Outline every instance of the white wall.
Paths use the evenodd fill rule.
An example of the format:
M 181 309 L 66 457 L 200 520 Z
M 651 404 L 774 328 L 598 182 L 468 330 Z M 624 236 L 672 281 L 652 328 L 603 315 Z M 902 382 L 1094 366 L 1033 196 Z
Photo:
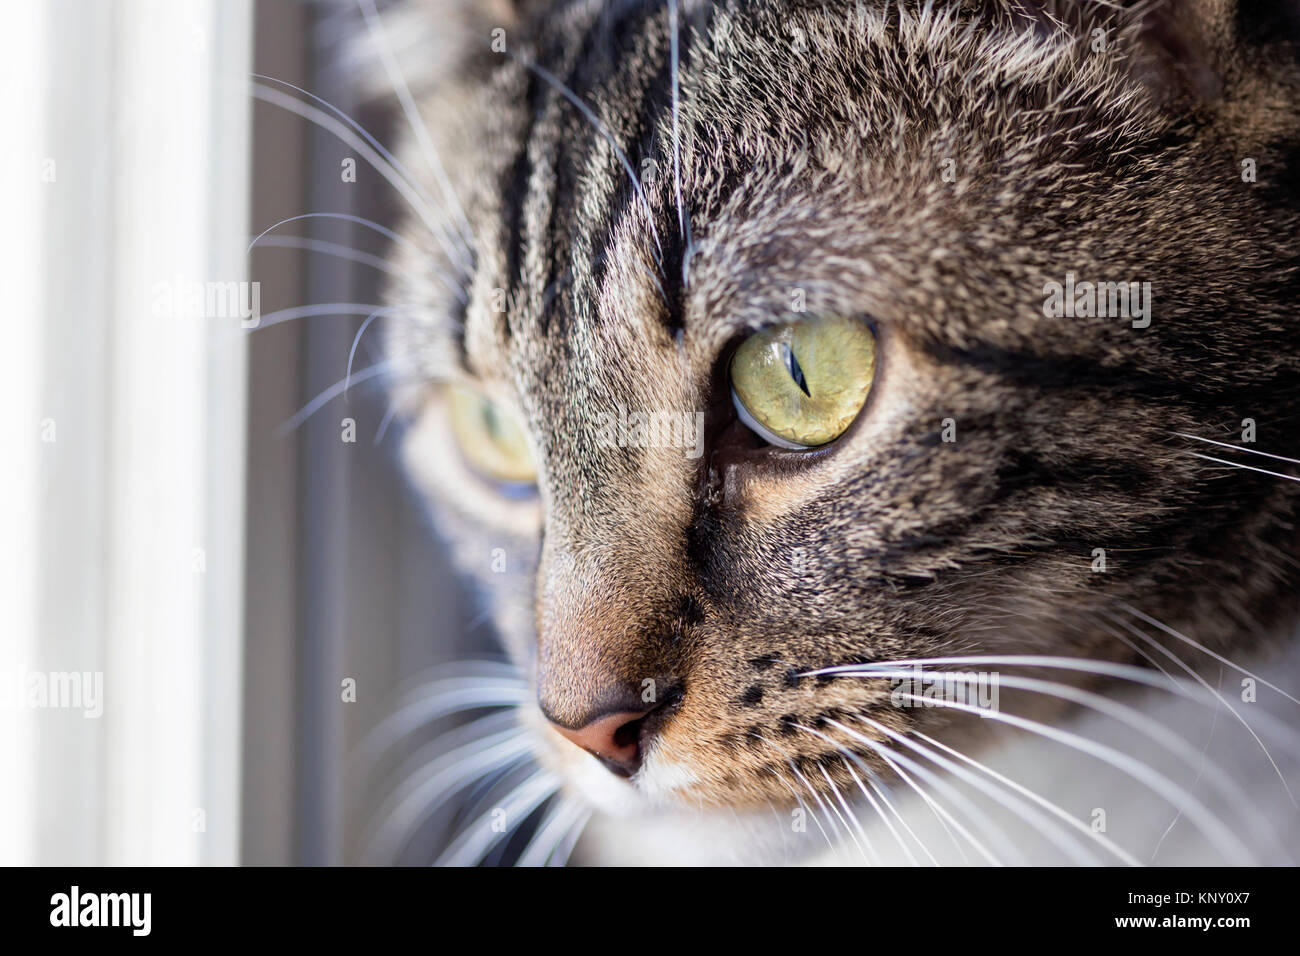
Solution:
M 0 863 L 234 863 L 238 845 L 238 817 L 246 332 L 230 310 L 169 308 L 164 294 L 246 279 L 248 133 L 247 76 L 251 59 L 251 7 L 248 0 L 22 0 L 6 5 L 6 29 L 0 35 L 6 141 L 0 156 L 0 189 L 7 220 L 0 251 L 8 318 L 0 402 L 10 431 L 0 487 L 0 679 L 40 681 L 52 672 L 103 673 L 103 715 L 89 719 L 75 708 L 0 706 Z

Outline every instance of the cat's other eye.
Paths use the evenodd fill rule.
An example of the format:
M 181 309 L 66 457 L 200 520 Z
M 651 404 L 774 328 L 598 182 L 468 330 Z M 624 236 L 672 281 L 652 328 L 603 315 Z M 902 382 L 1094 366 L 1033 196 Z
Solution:
M 741 421 L 764 440 L 783 449 L 804 450 L 828 444 L 846 432 L 865 403 L 874 378 L 876 363 L 876 339 L 867 323 L 848 317 L 816 317 L 769 327 L 751 335 L 741 343 L 731 359 L 729 374 L 733 401 Z
M 523 427 L 511 413 L 478 392 L 461 386 L 447 385 L 446 390 L 447 409 L 452 431 L 463 456 L 472 468 L 489 480 L 514 485 L 532 485 L 536 479 L 536 469 Z

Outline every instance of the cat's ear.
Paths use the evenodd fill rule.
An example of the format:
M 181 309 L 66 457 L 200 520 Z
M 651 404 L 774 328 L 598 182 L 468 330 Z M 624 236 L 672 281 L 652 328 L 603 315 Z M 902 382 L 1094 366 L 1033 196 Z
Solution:
M 491 58 L 506 55 L 520 41 L 516 31 L 525 11 L 544 0 L 398 0 L 381 6 L 377 16 L 369 16 L 364 8 L 355 17 L 346 65 L 368 100 L 393 93 L 393 69 L 399 72 L 404 83 L 417 95 L 449 81 Z
M 1151 92 L 1155 101 L 1169 107 L 1193 107 L 1218 101 L 1224 95 L 1224 81 L 1231 59 L 1231 50 L 1234 40 L 1233 10 L 1237 0 L 1149 0 L 1139 5 L 1117 32 L 1121 47 L 1129 47 L 1133 72 Z
M 1158 103 L 1174 108 L 1212 104 L 1225 98 L 1239 99 L 1259 92 L 1259 83 L 1289 61 L 1294 76 L 1297 46 L 1300 42 L 1300 0 L 1144 0 L 1133 5 L 1123 38 L 1134 46 L 1133 67 Z
M 1295 63 L 1300 43 L 1300 0 L 1082 0 L 1005 0 L 1018 17 L 1073 32 L 1092 55 L 1124 55 L 1134 76 L 1150 91 L 1153 101 L 1173 110 L 1195 109 L 1241 93 L 1247 85 L 1256 83 L 1263 72 L 1276 77 L 1278 64 Z

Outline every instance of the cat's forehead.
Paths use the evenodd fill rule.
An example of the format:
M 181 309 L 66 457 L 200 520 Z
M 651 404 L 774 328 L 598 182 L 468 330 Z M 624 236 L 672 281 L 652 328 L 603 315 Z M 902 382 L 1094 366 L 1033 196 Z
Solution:
M 484 117 L 475 168 L 465 172 L 476 220 L 476 263 L 457 338 L 471 372 L 528 394 L 565 379 L 572 390 L 586 374 L 598 390 L 641 394 L 684 369 L 697 378 L 730 337 L 801 312 L 855 314 L 911 327 L 934 338 L 963 339 L 991 324 L 1031 331 L 1042 297 L 1040 234 L 1053 230 L 1058 210 L 1035 207 L 1034 196 L 1056 205 L 1080 166 L 1055 112 L 1025 108 L 1057 96 L 1074 126 L 1115 137 L 1132 115 L 1100 108 L 1109 82 L 1096 64 L 1077 64 L 1065 43 L 1026 32 L 1014 43 L 988 22 L 978 31 L 952 10 L 931 16 L 859 6 L 753 5 L 686 17 L 676 62 L 668 41 L 667 11 L 659 4 L 571 5 L 559 26 L 538 27 L 534 46 L 499 66 L 472 99 Z M 621 37 L 622 57 L 596 56 L 613 36 Z M 622 379 L 605 382 L 612 362 Z

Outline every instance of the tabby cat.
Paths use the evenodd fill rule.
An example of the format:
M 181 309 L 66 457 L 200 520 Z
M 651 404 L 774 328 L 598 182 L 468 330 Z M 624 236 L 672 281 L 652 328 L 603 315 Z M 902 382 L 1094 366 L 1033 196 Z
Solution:
M 441 777 L 467 809 L 440 862 L 473 863 L 512 838 L 517 862 L 971 862 L 1281 862 L 1300 855 L 1296 801 L 1300 665 L 1296 636 L 1298 468 L 1300 370 L 1294 298 L 1300 286 L 1300 7 L 1284 0 L 951 0 L 734 0 L 412 0 L 380 15 L 366 3 L 369 43 L 406 116 L 401 161 L 416 194 L 399 229 L 387 342 L 408 470 L 492 618 L 512 664 L 466 666 L 436 687 L 487 715 L 470 725 Z M 401 840 L 381 825 L 377 846 Z

